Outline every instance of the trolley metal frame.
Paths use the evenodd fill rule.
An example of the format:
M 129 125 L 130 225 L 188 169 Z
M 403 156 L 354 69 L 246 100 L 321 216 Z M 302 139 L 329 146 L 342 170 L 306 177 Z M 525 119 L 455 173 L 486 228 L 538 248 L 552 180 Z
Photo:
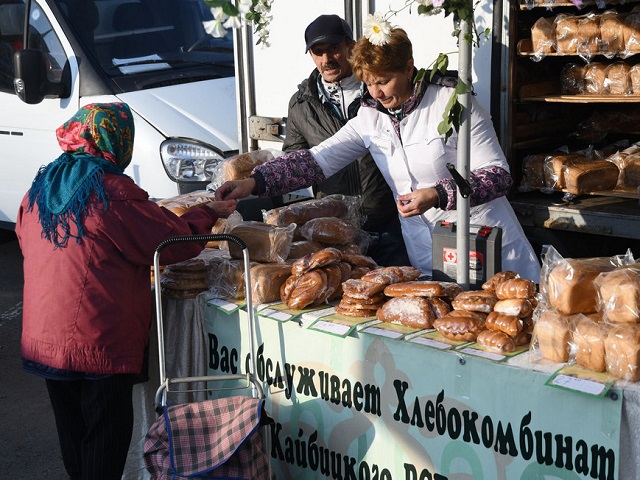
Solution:
M 207 382 L 207 387 L 188 390 L 192 392 L 199 392 L 204 391 L 209 392 L 227 389 L 231 387 L 221 388 L 209 387 L 209 382 L 246 381 L 245 385 L 231 388 L 236 389 L 252 387 L 252 394 L 254 398 L 264 398 L 264 392 L 262 386 L 256 377 L 255 318 L 251 292 L 250 265 L 248 249 L 244 241 L 235 235 L 225 234 L 204 234 L 200 235 L 178 236 L 169 238 L 159 244 L 154 255 L 154 269 L 155 305 L 157 317 L 157 325 L 160 385 L 156 392 L 155 399 L 156 407 L 166 406 L 167 393 L 171 393 L 171 386 L 177 384 Z M 235 374 L 189 377 L 178 377 L 172 378 L 167 376 L 165 350 L 164 327 L 159 265 L 159 259 L 161 251 L 168 246 L 176 243 L 199 242 L 205 243 L 211 241 L 226 241 L 235 243 L 242 249 L 244 265 L 244 273 L 247 311 L 248 315 L 248 333 L 250 342 L 250 352 L 249 371 L 245 374 Z

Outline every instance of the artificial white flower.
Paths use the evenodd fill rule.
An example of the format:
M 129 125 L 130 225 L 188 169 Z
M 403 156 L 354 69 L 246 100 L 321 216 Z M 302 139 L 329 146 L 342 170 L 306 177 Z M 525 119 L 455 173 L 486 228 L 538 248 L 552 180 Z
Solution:
M 229 16 L 229 18 L 223 23 L 223 27 L 227 29 L 234 28 L 239 28 L 241 27 L 243 22 L 242 21 L 240 15 L 237 15 L 233 16 Z
M 376 12 L 374 15 L 369 14 L 363 25 L 363 35 L 374 45 L 381 46 L 386 44 L 390 41 L 391 27 L 389 22 Z
M 241 16 L 243 16 L 250 11 L 253 4 L 253 0 L 239 0 L 237 7 L 238 10 Z
M 214 7 L 216 8 L 211 8 L 211 12 L 214 18 L 213 20 L 202 22 L 206 33 L 216 38 L 222 38 L 227 34 L 227 30 L 224 28 L 223 23 L 228 19 L 228 15 L 225 13 L 221 7 Z

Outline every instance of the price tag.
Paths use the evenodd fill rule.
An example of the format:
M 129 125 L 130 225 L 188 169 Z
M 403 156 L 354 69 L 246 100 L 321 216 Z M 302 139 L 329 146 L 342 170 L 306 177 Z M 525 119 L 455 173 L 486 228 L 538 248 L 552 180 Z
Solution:
M 227 313 L 231 313 L 235 311 L 241 307 L 234 303 L 232 303 L 223 299 L 215 298 L 211 298 L 213 299 L 208 300 L 208 304 L 215 306 Z
M 285 312 L 269 308 L 265 308 L 259 312 L 259 315 L 280 321 L 284 322 L 289 320 L 294 316 Z

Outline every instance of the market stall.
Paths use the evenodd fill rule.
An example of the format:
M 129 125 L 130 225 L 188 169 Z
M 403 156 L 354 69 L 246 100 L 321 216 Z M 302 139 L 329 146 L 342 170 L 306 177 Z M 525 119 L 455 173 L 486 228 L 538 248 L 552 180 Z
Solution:
M 264 222 L 229 221 L 224 230 L 243 239 L 251 253 L 250 282 L 246 282 L 247 268 L 231 245 L 215 244 L 190 262 L 165 266 L 161 279 L 168 358 L 168 377 L 236 374 L 248 372 L 250 350 L 249 317 L 255 318 L 256 375 L 266 391 L 266 409 L 273 417 L 270 455 L 278 478 L 404 478 L 409 479 L 460 478 L 637 478 L 640 472 L 639 447 L 632 434 L 639 425 L 640 270 L 631 255 L 592 259 L 565 259 L 548 249 L 539 284 L 512 271 L 500 271 L 469 290 L 454 282 L 425 279 L 413 266 L 381 267 L 359 250 L 356 225 L 348 223 L 349 211 L 342 198 L 325 197 L 267 212 Z M 245 301 L 250 288 L 254 312 L 249 316 Z M 223 392 L 216 391 L 213 396 L 235 394 L 233 383 Z M 172 402 L 199 400 L 180 397 Z

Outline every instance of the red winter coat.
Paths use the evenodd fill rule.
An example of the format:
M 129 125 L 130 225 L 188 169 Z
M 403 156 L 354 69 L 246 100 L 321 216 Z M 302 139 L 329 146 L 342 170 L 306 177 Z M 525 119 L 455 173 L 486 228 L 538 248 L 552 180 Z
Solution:
M 208 207 L 195 209 L 179 217 L 148 199 L 148 194 L 126 176 L 105 174 L 104 183 L 110 199 L 109 208 L 105 211 L 101 208 L 84 222 L 86 235 L 79 245 L 72 237 L 65 248 L 54 249 L 54 245 L 41 237 L 42 228 L 38 220 L 37 205 L 27 212 L 28 195 L 23 199 L 19 212 L 16 231 L 24 259 L 24 291 L 21 353 L 24 358 L 54 368 L 98 374 L 141 373 L 144 352 L 150 336 L 151 304 L 150 269 L 156 247 L 170 236 L 209 233 L 218 216 Z M 198 255 L 204 246 L 194 243 L 177 243 L 162 251 L 161 264 L 175 263 Z

